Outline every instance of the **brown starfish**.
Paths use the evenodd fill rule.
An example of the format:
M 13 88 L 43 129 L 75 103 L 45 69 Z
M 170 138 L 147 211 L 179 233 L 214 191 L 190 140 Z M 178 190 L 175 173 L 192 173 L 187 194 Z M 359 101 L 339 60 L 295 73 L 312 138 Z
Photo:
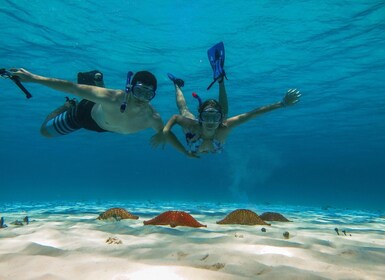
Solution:
M 97 219 L 102 220 L 108 219 L 112 218 L 117 220 L 124 219 L 138 219 L 139 217 L 132 214 L 122 208 L 111 208 L 101 214 L 99 216 Z
M 207 226 L 200 223 L 189 214 L 183 211 L 167 211 L 163 213 L 150 220 L 146 221 L 144 221 L 144 225 L 169 225 L 172 227 L 180 226 L 197 227 L 207 227 Z
M 244 209 L 237 209 L 229 214 L 222 220 L 217 222 L 217 224 L 232 224 L 251 225 L 271 225 L 266 223 L 256 214 L 256 213 L 250 210 Z
M 262 214 L 261 213 L 260 217 L 262 220 L 267 221 L 272 221 L 287 222 L 291 222 L 286 218 L 282 215 L 282 214 L 274 212 L 266 212 Z

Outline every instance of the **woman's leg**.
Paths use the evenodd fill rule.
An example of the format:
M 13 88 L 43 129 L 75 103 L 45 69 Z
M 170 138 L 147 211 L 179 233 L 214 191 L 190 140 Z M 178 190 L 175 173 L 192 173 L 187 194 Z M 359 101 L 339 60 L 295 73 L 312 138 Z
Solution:
M 194 119 L 195 119 L 195 117 L 190 111 L 187 106 L 187 104 L 182 91 L 180 87 L 176 84 L 175 85 L 176 103 L 177 106 L 180 114 L 181 115 L 187 118 Z
M 178 108 L 180 115 L 181 115 L 187 118 L 194 119 L 195 119 L 195 117 L 190 111 L 187 106 L 187 104 L 182 91 L 181 89 L 184 85 L 184 81 L 181 79 L 177 78 L 173 75 L 171 73 L 167 73 L 169 78 L 173 83 L 175 87 L 176 104 Z

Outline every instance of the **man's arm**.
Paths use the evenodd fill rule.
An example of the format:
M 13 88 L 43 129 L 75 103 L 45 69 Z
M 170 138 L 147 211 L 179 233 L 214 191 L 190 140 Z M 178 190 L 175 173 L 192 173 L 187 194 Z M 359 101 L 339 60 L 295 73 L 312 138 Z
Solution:
M 122 91 L 109 89 L 93 86 L 85 85 L 81 85 L 65 80 L 58 79 L 41 76 L 33 74 L 29 72 L 22 68 L 18 68 L 16 69 L 11 69 L 12 75 L 19 77 L 21 82 L 28 82 L 37 83 L 53 89 L 59 91 L 64 92 L 78 96 L 87 99 L 96 103 L 112 103 L 116 101 L 122 93 Z
M 260 107 L 253 110 L 249 112 L 232 117 L 227 120 L 227 127 L 231 129 L 244 123 L 256 117 L 261 114 L 280 108 L 281 108 L 292 105 L 298 102 L 301 95 L 299 91 L 295 89 L 291 89 L 287 91 L 287 92 L 282 100 L 282 101 L 269 105 Z

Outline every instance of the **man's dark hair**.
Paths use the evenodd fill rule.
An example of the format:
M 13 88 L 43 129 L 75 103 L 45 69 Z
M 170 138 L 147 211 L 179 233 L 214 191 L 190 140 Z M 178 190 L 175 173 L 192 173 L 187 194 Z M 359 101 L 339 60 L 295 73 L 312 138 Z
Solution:
M 136 83 L 140 82 L 144 84 L 153 86 L 155 92 L 157 88 L 157 80 L 155 76 L 151 73 L 147 71 L 138 71 L 140 72 L 136 72 L 132 80 L 132 86 L 135 86 L 136 84 Z

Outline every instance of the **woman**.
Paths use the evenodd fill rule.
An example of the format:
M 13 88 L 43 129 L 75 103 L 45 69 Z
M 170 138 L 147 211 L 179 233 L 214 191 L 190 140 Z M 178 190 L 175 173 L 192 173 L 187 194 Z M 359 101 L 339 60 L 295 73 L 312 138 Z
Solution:
M 225 75 L 223 71 L 223 75 L 217 80 L 219 83 L 219 101 L 212 99 L 206 101 L 202 103 L 199 97 L 193 93 L 193 96 L 199 100 L 198 118 L 188 109 L 184 96 L 181 89 L 184 85 L 183 80 L 176 78 L 170 73 L 169 77 L 173 82 L 175 87 L 176 103 L 180 114 L 172 116 L 163 129 L 165 136 L 169 133 L 174 125 L 177 124 L 183 128 L 189 150 L 190 156 L 198 156 L 203 153 L 218 153 L 222 151 L 225 141 L 232 130 L 234 128 L 256 117 L 261 114 L 277 109 L 292 105 L 298 102 L 301 95 L 299 91 L 295 89 L 289 89 L 281 101 L 270 105 L 259 107 L 249 112 L 244 113 L 227 119 L 228 106 L 227 101 L 227 96 L 224 83 Z M 162 143 L 162 138 L 152 138 L 152 145 L 155 147 Z M 163 137 L 163 142 L 168 138 Z M 182 148 L 177 150 L 183 152 Z

